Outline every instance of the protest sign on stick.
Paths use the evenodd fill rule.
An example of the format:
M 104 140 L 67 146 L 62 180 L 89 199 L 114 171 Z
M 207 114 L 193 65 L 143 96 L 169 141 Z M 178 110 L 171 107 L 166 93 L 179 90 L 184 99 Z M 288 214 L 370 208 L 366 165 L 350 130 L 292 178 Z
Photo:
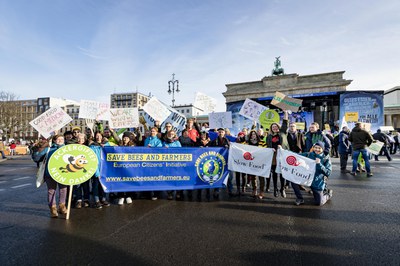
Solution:
M 165 121 L 171 113 L 171 111 L 162 103 L 155 97 L 153 97 L 143 106 L 143 110 L 155 120 L 160 122 L 161 123 Z
M 46 138 L 50 137 L 52 132 L 61 128 L 68 124 L 72 119 L 65 111 L 58 106 L 56 106 L 49 109 L 45 112 L 30 122 L 29 124 L 34 128 L 43 136 Z
M 221 128 L 231 128 L 232 126 L 232 112 L 228 111 L 230 112 L 217 112 L 209 113 L 209 127 L 214 129 Z
M 254 121 L 258 121 L 260 116 L 262 112 L 268 109 L 267 107 L 260 104 L 252 100 L 247 98 L 241 108 L 239 114 L 245 117 Z
M 133 128 L 139 126 L 139 121 L 138 108 L 111 108 L 110 111 L 110 117 L 109 124 L 110 128 Z
M 295 99 L 288 96 L 282 93 L 277 91 L 275 94 L 274 98 L 272 99 L 271 104 L 276 106 L 283 110 L 289 110 L 293 112 L 297 112 L 301 106 L 302 104 L 302 100 L 300 99 Z

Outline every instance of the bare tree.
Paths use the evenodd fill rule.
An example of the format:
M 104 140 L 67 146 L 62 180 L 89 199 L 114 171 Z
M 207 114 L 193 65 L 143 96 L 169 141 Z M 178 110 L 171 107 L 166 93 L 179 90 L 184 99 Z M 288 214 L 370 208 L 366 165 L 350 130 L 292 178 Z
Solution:
M 20 118 L 20 113 L 21 111 L 20 104 L 17 100 L 18 96 L 10 92 L 0 91 L 0 129 L 2 129 L 4 134 L 7 139 L 14 136 L 14 131 L 16 126 L 17 126 L 21 123 Z

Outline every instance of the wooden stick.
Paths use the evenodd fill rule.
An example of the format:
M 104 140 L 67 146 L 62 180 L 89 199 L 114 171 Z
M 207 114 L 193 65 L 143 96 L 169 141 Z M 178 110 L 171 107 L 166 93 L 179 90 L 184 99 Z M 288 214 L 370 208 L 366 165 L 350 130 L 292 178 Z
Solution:
M 70 189 L 68 199 L 68 207 L 67 211 L 66 220 L 68 220 L 70 215 L 71 204 L 72 198 L 73 189 L 73 185 L 70 185 Z

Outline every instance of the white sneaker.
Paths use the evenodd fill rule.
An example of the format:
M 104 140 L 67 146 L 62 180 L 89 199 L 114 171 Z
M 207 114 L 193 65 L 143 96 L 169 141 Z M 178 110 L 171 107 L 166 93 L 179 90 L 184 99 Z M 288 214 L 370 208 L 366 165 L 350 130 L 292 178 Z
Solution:
M 118 205 L 123 205 L 124 203 L 124 198 L 119 198 L 118 203 Z
M 126 199 L 126 203 L 129 204 L 133 203 L 132 202 L 132 201 L 131 197 L 127 197 Z

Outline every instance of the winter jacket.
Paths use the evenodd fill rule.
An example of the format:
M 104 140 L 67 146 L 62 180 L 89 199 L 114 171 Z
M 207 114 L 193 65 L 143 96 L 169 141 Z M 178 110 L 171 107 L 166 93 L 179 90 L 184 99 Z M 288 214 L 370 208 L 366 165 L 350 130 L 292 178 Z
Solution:
M 329 140 L 323 133 L 321 130 L 316 131 L 318 132 L 312 133 L 309 130 L 305 135 L 305 151 L 310 151 L 312 147 L 316 142 L 321 141 L 325 144 L 324 153 L 326 155 L 329 155 L 331 146 L 331 144 Z
M 352 144 L 352 149 L 355 150 L 364 149 L 368 146 L 373 142 L 373 139 L 370 133 L 363 129 L 359 127 L 354 127 L 349 136 L 349 140 Z
M 346 131 L 341 131 L 339 134 L 339 140 L 338 153 L 341 154 L 349 154 L 351 151 L 351 145 L 349 141 L 349 133 Z
M 160 139 L 159 138 L 155 136 L 155 137 L 150 136 L 146 138 L 144 144 L 145 147 L 162 147 L 162 143 Z
M 100 144 L 96 142 L 92 142 L 89 146 L 89 148 L 93 150 L 97 157 L 98 161 L 98 166 L 96 171 L 94 175 L 94 177 L 98 177 L 97 178 L 100 176 L 101 164 L 102 147 L 101 144 Z M 111 146 L 109 142 L 107 142 L 102 145 L 106 146 Z

